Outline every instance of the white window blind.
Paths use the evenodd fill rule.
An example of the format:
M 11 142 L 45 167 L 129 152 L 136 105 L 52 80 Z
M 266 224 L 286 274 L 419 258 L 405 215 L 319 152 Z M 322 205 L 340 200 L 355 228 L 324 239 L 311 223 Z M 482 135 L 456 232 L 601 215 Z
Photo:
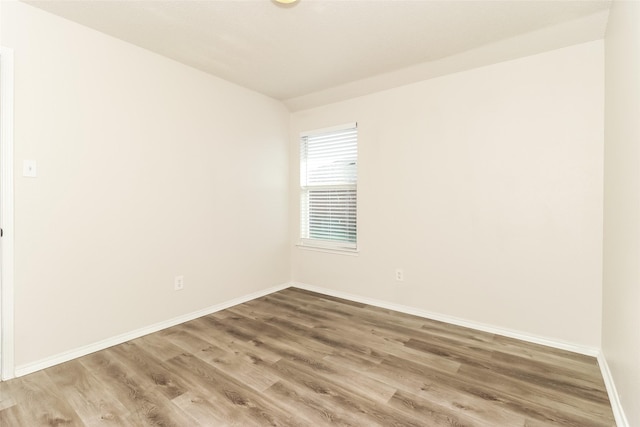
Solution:
M 300 158 L 301 194 L 301 237 L 303 245 L 308 245 L 339 249 L 356 249 L 357 239 L 357 124 L 350 124 L 327 130 L 312 132 L 301 135 Z

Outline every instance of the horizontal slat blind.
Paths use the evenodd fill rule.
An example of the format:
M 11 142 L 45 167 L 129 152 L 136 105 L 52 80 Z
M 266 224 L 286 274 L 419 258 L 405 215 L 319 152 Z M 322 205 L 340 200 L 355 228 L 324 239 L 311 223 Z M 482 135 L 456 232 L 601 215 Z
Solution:
M 301 238 L 318 242 L 322 245 L 349 248 L 355 248 L 357 239 L 357 128 L 353 125 L 347 128 L 315 133 L 306 134 L 301 137 Z

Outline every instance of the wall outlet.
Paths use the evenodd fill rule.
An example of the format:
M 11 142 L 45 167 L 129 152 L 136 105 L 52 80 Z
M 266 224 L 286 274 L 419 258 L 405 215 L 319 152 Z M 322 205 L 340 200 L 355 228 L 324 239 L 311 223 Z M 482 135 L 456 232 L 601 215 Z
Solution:
M 183 290 L 184 288 L 184 277 L 182 276 L 175 276 L 174 279 L 174 290 L 176 291 Z
M 37 165 L 35 160 L 24 160 L 23 163 L 23 176 L 26 177 L 31 177 L 33 178 L 37 177 Z
M 404 280 L 404 274 L 403 269 L 399 268 L 396 268 L 395 273 L 395 280 L 399 282 L 405 281 Z

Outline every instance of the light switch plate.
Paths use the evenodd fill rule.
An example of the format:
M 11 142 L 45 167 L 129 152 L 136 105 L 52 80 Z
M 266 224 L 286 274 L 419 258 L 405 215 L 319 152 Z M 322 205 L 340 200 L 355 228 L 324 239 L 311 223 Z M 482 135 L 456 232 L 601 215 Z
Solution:
M 23 163 L 23 176 L 26 177 L 37 177 L 37 165 L 35 160 L 24 160 Z

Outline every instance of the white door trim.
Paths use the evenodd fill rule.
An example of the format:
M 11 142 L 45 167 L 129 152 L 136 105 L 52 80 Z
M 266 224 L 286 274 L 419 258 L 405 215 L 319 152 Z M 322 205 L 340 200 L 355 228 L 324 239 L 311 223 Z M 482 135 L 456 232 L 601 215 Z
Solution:
M 0 331 L 1 335 L 0 346 L 0 371 L 2 380 L 14 378 L 14 285 L 14 195 L 13 155 L 14 135 L 14 62 L 13 49 L 0 47 L 0 226 L 3 231 L 3 236 L 0 240 L 1 250 L 0 268 L 1 273 L 0 292 Z

